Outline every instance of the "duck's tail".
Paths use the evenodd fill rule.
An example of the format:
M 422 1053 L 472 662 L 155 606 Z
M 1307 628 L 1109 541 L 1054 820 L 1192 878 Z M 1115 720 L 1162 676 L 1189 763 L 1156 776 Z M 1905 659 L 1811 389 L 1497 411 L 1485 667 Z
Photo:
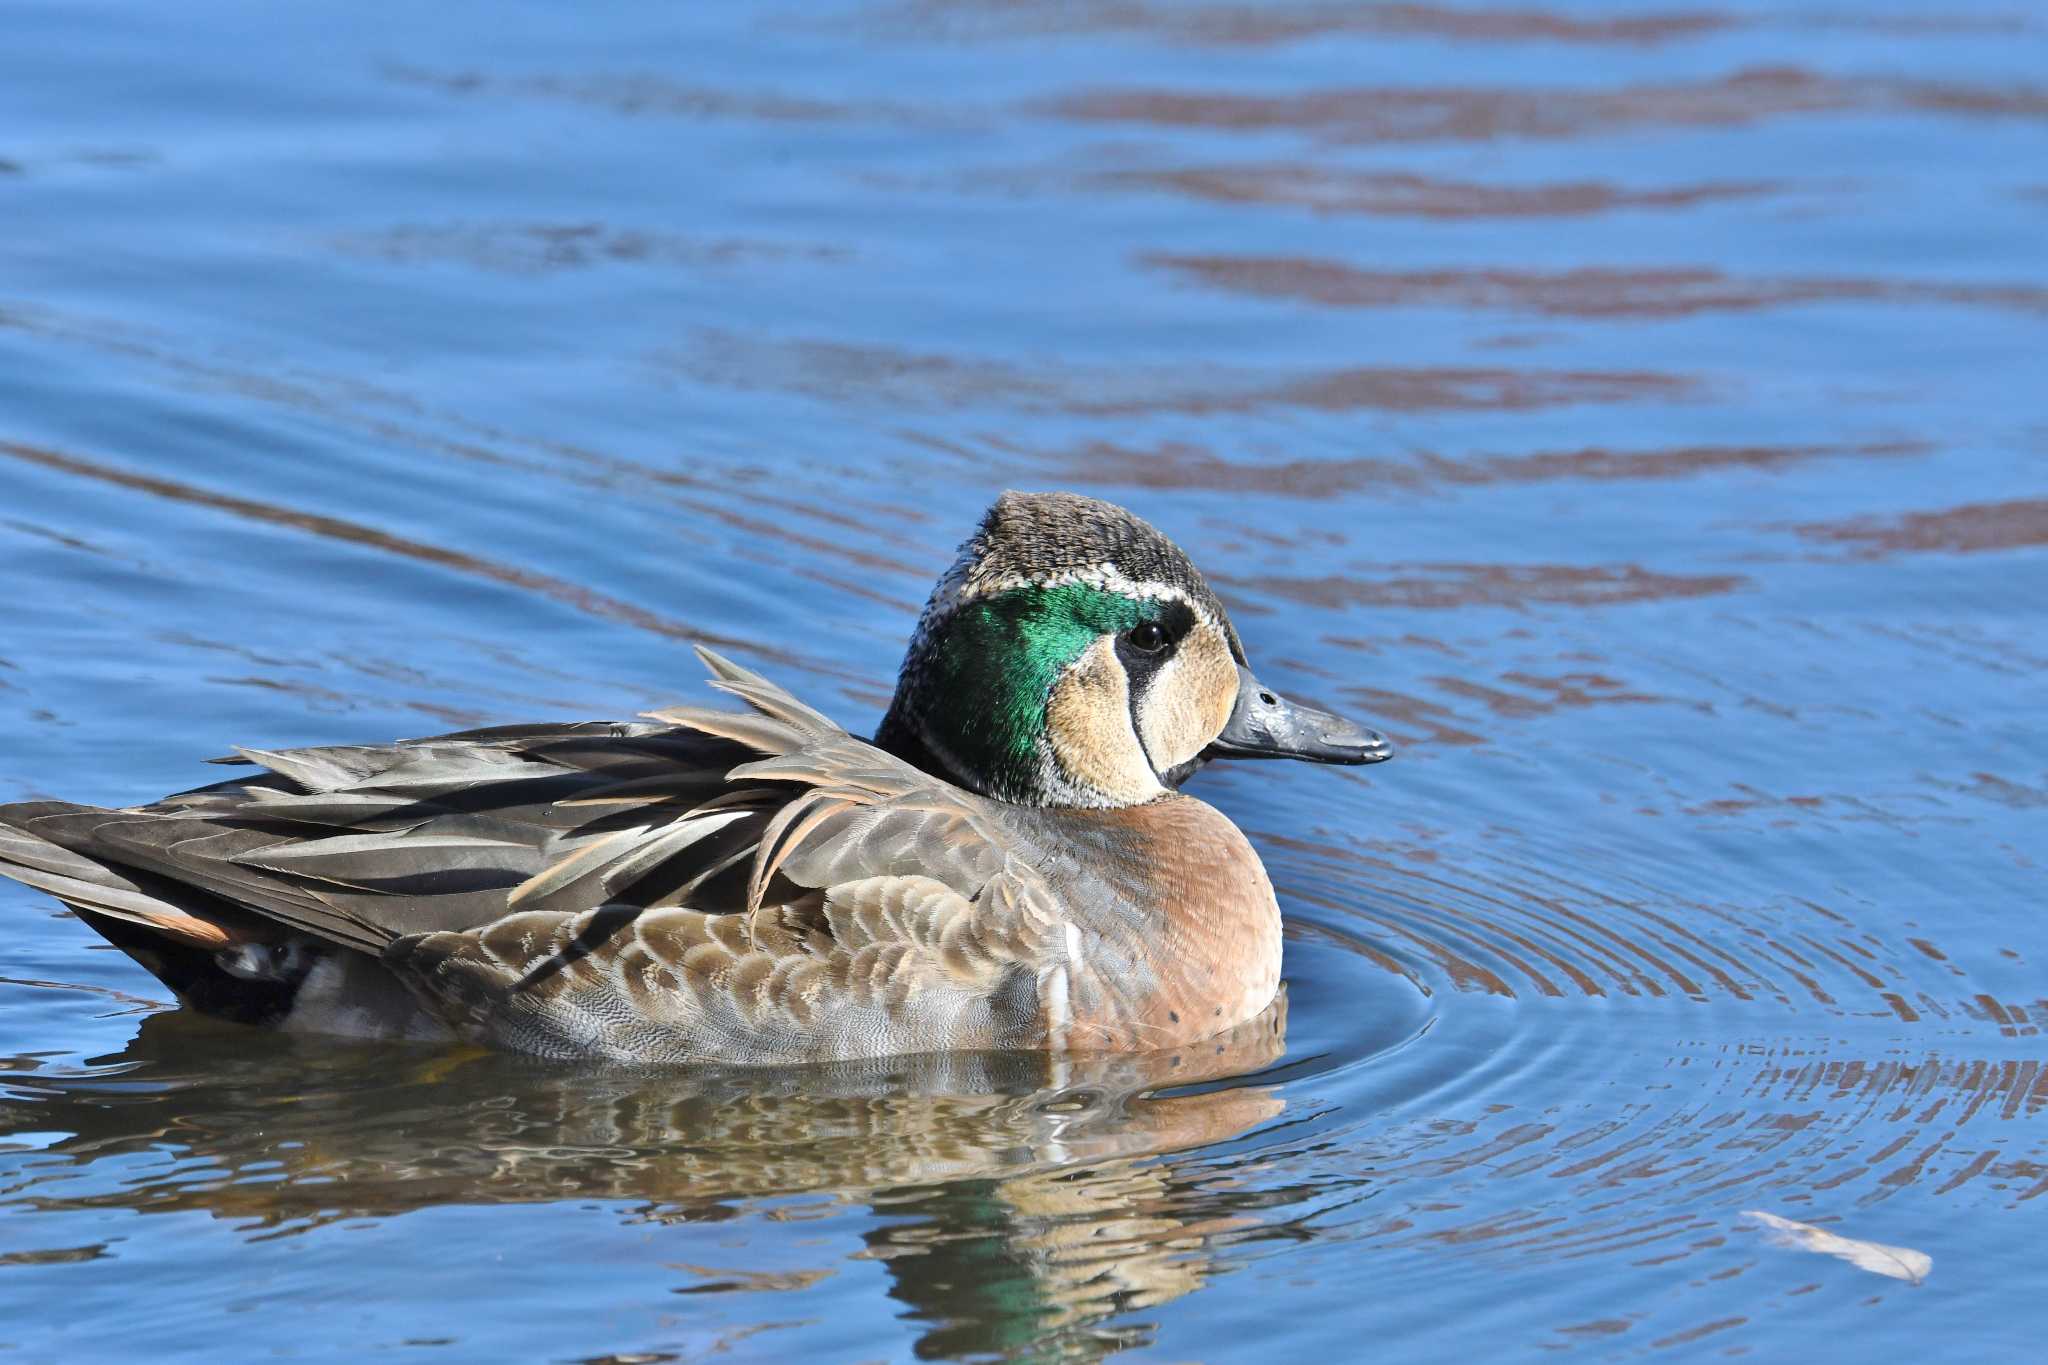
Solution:
M 276 956 L 266 941 L 277 936 L 255 917 L 199 889 L 96 858 L 89 852 L 54 843 L 34 830 L 37 817 L 92 815 L 99 808 L 60 802 L 34 802 L 0 807 L 0 874 L 55 897 L 104 938 L 137 961 L 171 989 L 180 1002 L 210 1014 L 248 1023 L 274 1023 L 290 1010 L 299 981 L 271 973 L 236 969 L 256 954 L 267 964 Z

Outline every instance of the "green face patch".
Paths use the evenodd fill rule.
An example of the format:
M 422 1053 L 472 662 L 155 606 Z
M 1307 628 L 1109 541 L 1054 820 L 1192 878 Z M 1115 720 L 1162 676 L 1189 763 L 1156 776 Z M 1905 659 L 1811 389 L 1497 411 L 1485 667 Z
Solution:
M 936 691 L 927 698 L 925 726 L 958 763 L 974 769 L 997 794 L 1028 792 L 1042 780 L 1039 770 L 1049 696 L 1060 677 L 1100 635 L 1124 632 L 1159 613 L 1163 603 L 1135 599 L 1077 582 L 1051 587 L 1024 586 L 961 606 L 947 623 L 935 661 Z

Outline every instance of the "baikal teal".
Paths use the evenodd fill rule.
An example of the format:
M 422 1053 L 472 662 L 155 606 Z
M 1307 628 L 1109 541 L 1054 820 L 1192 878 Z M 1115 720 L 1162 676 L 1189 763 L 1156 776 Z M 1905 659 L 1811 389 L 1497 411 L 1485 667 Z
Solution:
M 1373 763 L 1390 752 L 1378 735 L 1276 697 L 1252 676 L 1222 608 L 1180 549 L 1123 508 L 1075 494 L 1006 494 L 996 501 L 924 612 L 906 678 L 923 650 L 940 660 L 935 679 L 905 680 L 880 747 L 854 737 L 764 678 L 705 651 L 718 686 L 750 706 L 751 714 L 673 708 L 641 721 L 506 726 L 384 745 L 237 751 L 262 772 L 119 811 L 47 800 L 0 807 L 0 872 L 50 893 L 200 1011 L 299 1033 L 478 1043 L 545 1055 L 631 1062 L 789 1065 L 958 1050 L 1151 1051 L 1181 1047 L 1244 1025 L 1269 1009 L 1280 986 L 1279 910 L 1256 852 L 1222 814 L 1175 789 L 1209 754 Z M 1080 564 L 1123 590 L 1068 581 Z

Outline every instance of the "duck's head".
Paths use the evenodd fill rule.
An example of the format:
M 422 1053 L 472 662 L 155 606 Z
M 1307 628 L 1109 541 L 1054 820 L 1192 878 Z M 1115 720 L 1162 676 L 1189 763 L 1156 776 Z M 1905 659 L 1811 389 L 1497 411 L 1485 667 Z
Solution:
M 1119 506 L 1071 493 L 1005 493 L 996 501 L 924 608 L 876 743 L 922 767 L 1001 801 L 1045 807 L 1120 807 L 1165 796 L 1210 757 L 1254 757 L 1361 765 L 1391 756 L 1382 737 L 1339 717 L 1286 701 L 1255 678 L 1224 607 L 1184 553 L 1154 527 Z

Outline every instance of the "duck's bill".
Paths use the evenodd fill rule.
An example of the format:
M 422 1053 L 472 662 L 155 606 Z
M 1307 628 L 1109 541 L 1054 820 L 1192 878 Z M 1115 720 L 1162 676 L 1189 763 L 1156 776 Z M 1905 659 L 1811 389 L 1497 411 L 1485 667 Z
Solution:
M 1260 682 L 1248 668 L 1239 665 L 1240 685 L 1233 710 L 1225 727 L 1204 753 L 1205 758 L 1297 759 L 1313 762 L 1356 765 L 1379 762 L 1392 757 L 1391 747 L 1382 735 L 1331 713 L 1290 702 Z

